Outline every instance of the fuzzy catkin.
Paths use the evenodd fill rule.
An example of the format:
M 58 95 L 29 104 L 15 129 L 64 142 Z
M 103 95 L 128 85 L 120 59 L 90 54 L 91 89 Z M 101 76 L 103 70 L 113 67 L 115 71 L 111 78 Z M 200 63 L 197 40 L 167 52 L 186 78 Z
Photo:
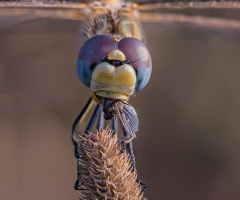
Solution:
M 83 138 L 81 142 L 81 151 L 80 164 L 78 169 L 81 175 L 80 179 L 81 183 L 81 195 L 80 200 L 88 199 L 89 200 L 141 200 L 143 194 L 140 195 L 142 189 L 137 181 L 136 183 L 137 176 L 136 172 L 132 172 L 132 170 L 129 156 L 126 152 L 120 153 L 120 146 L 118 143 L 117 135 L 112 136 L 112 131 L 108 129 L 99 131 L 94 134 L 90 133 Z

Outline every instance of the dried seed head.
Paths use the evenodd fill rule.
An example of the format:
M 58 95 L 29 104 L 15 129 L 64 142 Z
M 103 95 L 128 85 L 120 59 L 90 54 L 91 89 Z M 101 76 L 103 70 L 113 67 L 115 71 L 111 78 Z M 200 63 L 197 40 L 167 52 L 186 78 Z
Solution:
M 125 152 L 120 154 L 120 146 L 116 135 L 112 136 L 113 132 L 108 129 L 98 132 L 98 130 L 95 134 L 91 133 L 82 139 L 81 144 L 81 151 L 82 151 L 80 160 L 79 171 L 81 175 L 80 179 L 82 184 L 81 187 L 81 200 L 85 199 L 92 200 L 100 199 L 109 200 L 142 200 L 142 194 L 140 195 L 142 189 L 136 181 L 137 177 L 137 173 L 132 171 L 129 155 Z

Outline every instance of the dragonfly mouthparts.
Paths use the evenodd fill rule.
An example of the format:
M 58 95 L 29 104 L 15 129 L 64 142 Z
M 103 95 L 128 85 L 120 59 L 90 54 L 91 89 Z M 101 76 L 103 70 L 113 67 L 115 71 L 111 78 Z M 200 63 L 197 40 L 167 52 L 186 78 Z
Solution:
M 117 67 L 114 66 L 107 62 L 103 62 L 99 64 L 98 64 L 94 70 L 92 75 L 91 84 L 91 88 L 94 93 L 95 91 L 97 95 L 108 98 L 121 99 L 126 99 L 131 95 L 134 93 L 136 85 L 136 73 L 134 69 L 129 65 L 127 64 L 123 64 Z M 121 62 L 119 61 L 115 61 L 120 64 Z

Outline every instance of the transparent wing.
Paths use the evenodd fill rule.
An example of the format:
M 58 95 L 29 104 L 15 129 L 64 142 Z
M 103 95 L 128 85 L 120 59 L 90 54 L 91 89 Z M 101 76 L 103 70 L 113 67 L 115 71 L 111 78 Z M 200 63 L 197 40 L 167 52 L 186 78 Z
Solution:
M 136 5 L 136 9 L 140 10 L 144 10 L 167 9 L 178 9 L 176 10 L 183 9 L 187 9 L 191 8 L 196 9 L 205 9 L 212 8 L 216 9 L 231 8 L 240 8 L 240 2 L 238 1 L 210 1 L 202 0 L 198 0 L 196 1 L 175 1 L 177 2 L 172 1 L 154 2 L 148 1 L 150 2 L 145 2 L 139 3 Z
M 210 1 L 198 0 L 196 1 L 181 1 L 173 2 L 175 1 L 153 2 L 146 2 L 140 3 L 135 5 L 135 10 L 144 11 L 140 13 L 140 20 L 145 23 L 156 23 L 180 30 L 191 29 L 189 30 L 204 32 L 208 34 L 227 37 L 234 39 L 240 39 L 240 24 L 239 20 L 240 16 L 240 1 Z M 232 12 L 231 15 L 232 19 L 225 19 L 224 16 L 228 12 Z M 145 12 L 150 10 L 154 10 L 150 12 L 152 13 Z
M 56 1 L 50 3 L 46 1 L 44 3 L 41 1 L 33 1 L 29 2 L 19 1 L 13 2 L 4 1 L 0 2 L 0 17 L 19 16 L 28 16 L 46 18 L 57 18 L 64 19 L 79 20 L 83 19 L 84 15 L 83 9 L 88 7 L 90 5 L 86 3 L 60 3 Z
M 180 30 L 189 29 L 194 31 L 198 31 L 198 33 L 202 33 L 201 32 L 214 35 L 227 37 L 233 39 L 240 40 L 240 23 L 238 20 L 228 19 L 223 19 L 211 17 L 199 16 L 189 16 L 181 14 L 174 14 L 146 13 L 140 13 L 140 18 L 143 23 L 156 23 Z
M 90 3 L 72 3 L 68 2 L 62 3 L 58 1 L 50 1 L 47 0 L 43 1 L 32 1 L 28 2 L 20 1 L 12 2 L 14 1 L 0 1 L 0 32 L 14 32 L 20 30 L 26 32 L 38 33 L 38 31 L 41 27 L 46 29 L 46 33 L 48 29 L 60 32 L 66 31 L 71 32 L 77 33 L 82 25 L 82 23 L 91 12 L 91 9 L 89 9 Z M 61 27 L 61 23 L 69 24 L 69 29 L 66 30 L 66 27 Z M 78 26 L 71 26 L 71 24 L 75 24 Z M 79 45 L 83 42 L 79 40 Z

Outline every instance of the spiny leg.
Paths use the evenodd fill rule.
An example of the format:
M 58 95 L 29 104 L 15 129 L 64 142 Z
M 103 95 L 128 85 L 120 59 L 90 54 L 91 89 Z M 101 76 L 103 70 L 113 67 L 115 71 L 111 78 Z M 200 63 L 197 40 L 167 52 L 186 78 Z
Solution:
M 142 180 L 137 179 L 136 182 L 139 183 L 142 188 L 140 193 L 139 196 L 148 188 L 148 185 L 141 181 Z
M 79 168 L 80 164 L 81 166 L 80 159 L 78 159 L 77 164 L 77 179 L 74 185 L 74 189 L 77 190 L 84 190 L 79 187 L 84 183 L 82 182 L 81 181 L 81 174 Z
M 135 156 L 133 150 L 133 143 L 131 140 L 130 142 L 126 144 L 126 148 L 129 153 L 131 159 L 132 165 L 132 170 L 133 172 L 138 170 L 136 170 L 136 165 Z M 146 188 L 147 190 L 148 185 L 141 181 L 142 180 L 136 179 L 136 183 L 137 181 L 140 185 L 142 189 L 141 190 L 140 196 L 144 191 Z
M 98 122 L 97 129 L 99 132 L 104 126 L 104 118 L 103 114 L 104 114 L 102 110 L 101 109 Z
M 132 140 L 133 138 L 129 138 L 129 135 L 125 130 L 123 127 L 123 130 L 124 138 L 128 138 L 130 139 L 124 140 L 123 141 L 122 146 L 125 145 L 125 147 L 124 147 L 128 152 L 131 160 L 132 166 L 132 170 L 134 171 L 136 170 L 135 157 L 133 150 L 133 145 Z
M 132 171 L 135 171 L 136 170 L 136 166 L 135 157 L 133 150 L 133 143 L 131 140 L 130 142 L 126 144 L 126 148 L 129 153 L 131 159 L 132 165 Z
M 132 139 L 134 138 L 131 138 L 124 141 L 123 139 L 122 145 L 125 145 L 125 147 L 129 154 L 131 160 L 132 166 L 132 171 L 134 171 L 132 172 L 137 171 L 136 168 L 135 156 L 133 150 L 133 144 Z M 146 190 L 148 186 L 143 182 L 141 180 L 137 179 L 136 182 L 140 183 L 140 185 L 142 188 L 140 195 L 144 192 L 145 188 Z M 129 136 L 125 130 L 123 128 L 124 134 L 125 137 L 129 137 Z M 126 144 L 126 141 L 130 141 L 128 142 Z
M 76 129 L 78 124 L 82 122 L 81 121 L 84 117 L 85 115 L 88 111 L 91 105 L 92 101 L 92 97 L 90 97 L 87 103 L 83 109 L 78 116 L 73 124 L 72 129 L 72 140 L 74 144 L 75 148 L 75 156 L 78 160 L 77 165 L 77 170 L 79 167 L 80 163 L 79 158 L 80 160 L 81 152 L 79 150 L 79 144 L 74 139 L 74 134 L 77 133 Z M 79 188 L 81 184 L 80 181 L 80 177 L 81 175 L 78 169 L 77 171 L 77 179 L 74 185 L 74 189 L 76 190 L 80 190 L 80 188 Z
M 95 109 L 93 114 L 87 127 L 85 131 L 84 135 L 87 134 L 88 136 L 89 132 L 91 132 L 94 125 L 99 114 L 100 110 L 100 105 L 98 104 Z
M 77 133 L 76 128 L 77 126 L 81 121 L 84 117 L 85 115 L 88 111 L 90 107 L 93 100 L 92 101 L 92 97 L 90 97 L 87 103 L 76 119 L 73 124 L 72 129 L 72 139 L 75 149 L 75 157 L 78 158 L 79 158 L 80 153 L 79 151 L 79 147 L 78 143 L 74 140 L 74 134 Z
M 112 124 L 113 134 L 114 136 L 117 132 L 118 126 L 117 116 L 115 114 L 112 120 Z
M 81 190 L 80 185 L 81 187 L 82 182 L 81 181 L 81 174 L 79 170 L 79 166 L 81 165 L 80 161 L 81 155 L 81 153 L 79 149 L 80 145 L 80 141 L 79 143 L 73 139 L 73 141 L 75 148 L 75 156 L 78 160 L 77 165 L 77 179 L 75 183 L 74 188 L 76 190 Z M 81 123 L 81 121 L 85 116 L 86 114 L 89 110 L 92 105 L 93 100 L 90 98 L 86 105 L 81 112 L 75 121 L 73 125 L 72 134 L 73 134 L 77 133 L 76 128 L 79 123 Z M 100 111 L 100 105 L 97 105 L 93 113 L 89 123 L 87 127 L 83 136 L 86 134 L 88 134 L 89 131 L 91 131 L 95 123 Z
M 92 129 L 95 123 L 100 112 L 100 105 L 97 105 L 93 113 L 89 123 L 83 136 L 84 138 L 84 136 L 89 134 L 89 133 Z M 80 164 L 81 166 L 80 159 L 81 155 L 79 155 L 77 166 L 77 179 L 75 183 L 74 188 L 76 190 L 83 190 L 79 187 L 83 184 L 81 181 L 81 175 L 79 169 Z

